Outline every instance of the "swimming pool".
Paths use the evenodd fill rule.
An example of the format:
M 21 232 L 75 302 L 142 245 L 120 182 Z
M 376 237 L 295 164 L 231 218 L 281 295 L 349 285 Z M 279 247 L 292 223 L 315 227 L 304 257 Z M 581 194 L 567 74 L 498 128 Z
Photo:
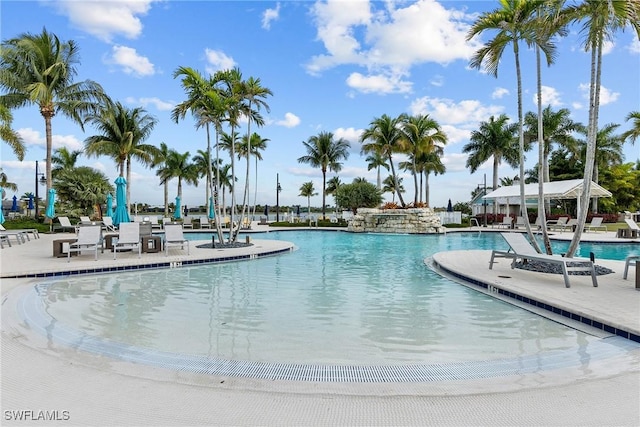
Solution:
M 502 238 L 494 233 L 466 233 L 443 235 L 382 235 L 333 232 L 288 231 L 268 233 L 259 237 L 295 242 L 299 249 L 289 254 L 246 262 L 77 277 L 40 283 L 23 300 L 22 316 L 53 340 L 73 348 L 145 363 L 185 367 L 185 363 L 207 372 L 213 360 L 219 366 L 240 363 L 255 374 L 256 366 L 297 365 L 302 372 L 310 366 L 337 367 L 385 367 L 455 364 L 490 373 L 489 365 L 539 369 L 551 358 L 573 361 L 620 349 L 595 336 L 556 323 L 447 280 L 424 266 L 423 259 L 443 250 L 495 248 Z

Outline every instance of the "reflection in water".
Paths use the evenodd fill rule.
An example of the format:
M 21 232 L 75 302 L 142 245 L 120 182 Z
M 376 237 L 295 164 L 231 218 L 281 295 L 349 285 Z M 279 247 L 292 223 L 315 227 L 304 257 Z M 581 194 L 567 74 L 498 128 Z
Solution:
M 580 347 L 584 348 L 595 338 L 545 319 L 442 278 L 424 266 L 423 259 L 440 250 L 493 247 L 496 242 L 493 236 L 462 235 L 436 236 L 361 235 L 342 233 L 288 233 L 269 233 L 269 237 L 294 241 L 300 249 L 290 254 L 247 262 L 80 277 L 61 280 L 39 288 L 46 310 L 55 320 L 50 326 L 66 325 L 91 335 L 139 347 L 225 359 L 291 363 L 356 364 L 432 363 L 509 358 Z

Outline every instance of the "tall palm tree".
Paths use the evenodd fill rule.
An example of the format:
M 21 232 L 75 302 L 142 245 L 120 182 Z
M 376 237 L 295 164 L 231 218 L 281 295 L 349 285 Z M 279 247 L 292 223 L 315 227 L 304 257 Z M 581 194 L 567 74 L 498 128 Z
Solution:
M 367 162 L 367 170 L 369 171 L 375 168 L 377 172 L 377 187 L 380 191 L 382 187 L 381 174 L 381 168 L 385 168 L 389 172 L 389 166 L 385 157 L 378 151 L 374 151 L 366 157 L 365 161 Z
M 580 4 L 567 8 L 566 14 L 575 22 L 582 24 L 581 32 L 585 37 L 584 49 L 591 52 L 591 63 L 588 130 L 582 194 L 578 211 L 578 222 L 576 230 L 565 255 L 572 258 L 578 247 L 587 217 L 595 159 L 597 139 L 603 51 L 606 42 L 612 39 L 615 32 L 628 26 L 632 28 L 639 39 L 640 37 L 640 4 L 636 1 L 598 0 L 583 0 Z
M 52 118 L 59 113 L 71 119 L 83 129 L 83 120 L 86 115 L 94 112 L 96 107 L 103 98 L 103 89 L 98 83 L 88 80 L 73 83 L 77 72 L 76 66 L 79 62 L 79 48 L 73 40 L 63 42 L 55 35 L 44 29 L 40 34 L 23 33 L 17 37 L 3 42 L 0 52 L 0 85 L 5 93 L 0 96 L 0 104 L 10 109 L 18 108 L 30 105 L 37 105 L 45 123 L 46 151 L 46 195 L 52 186 L 51 164 L 52 150 Z
M 82 155 L 82 150 L 77 150 L 69 151 L 65 146 L 60 148 L 56 149 L 52 156 L 52 164 L 55 165 L 52 169 L 52 176 L 55 178 L 58 173 L 62 170 L 67 170 L 75 168 L 77 163 L 78 158 Z
M 156 176 L 160 177 L 164 173 L 164 169 L 167 167 L 166 162 L 170 152 L 170 150 L 166 143 L 161 142 L 158 152 L 153 162 L 153 167 L 156 167 Z M 161 180 L 161 185 L 163 185 L 164 212 L 164 217 L 169 217 L 169 203 L 168 180 Z
M 299 195 L 305 197 L 307 197 L 308 205 L 307 212 L 309 215 L 310 211 L 310 198 L 319 194 L 315 191 L 314 185 L 312 181 L 310 181 L 302 184 Z
M 190 157 L 190 152 L 180 153 L 175 150 L 170 150 L 165 163 L 165 168 L 162 169 L 162 173 L 159 175 L 162 181 L 165 182 L 176 177 L 178 180 L 177 195 L 182 200 L 182 186 L 183 182 L 197 186 L 198 182 L 199 172 L 197 166 L 189 161 Z
M 438 175 L 444 174 L 446 172 L 446 168 L 441 159 L 443 152 L 442 147 L 437 147 L 440 149 L 431 152 L 421 154 L 417 163 L 425 176 L 425 203 L 430 207 L 430 189 L 429 178 L 431 173 Z
M 622 136 L 625 140 L 629 140 L 633 145 L 637 139 L 640 138 L 640 111 L 634 111 L 630 112 L 626 118 L 626 122 L 627 121 L 633 120 L 631 129 L 628 130 L 623 133 Z
M 400 129 L 401 122 L 404 116 L 393 118 L 385 114 L 380 117 L 373 120 L 368 128 L 361 134 L 360 141 L 363 142 L 362 148 L 362 152 L 367 153 L 379 152 L 388 159 L 392 176 L 397 176 L 392 159 L 393 153 L 402 152 L 401 140 L 402 136 Z M 404 208 L 405 204 L 401 193 L 396 187 L 395 194 L 397 193 L 401 204 Z M 398 184 L 398 180 L 394 180 L 393 183 Z
M 5 172 L 0 167 L 0 202 L 4 196 L 4 189 L 8 189 L 12 191 L 17 191 L 18 189 L 18 185 L 13 182 L 9 181 L 7 176 Z
M 404 187 L 402 184 L 403 179 L 404 178 L 392 175 L 386 177 L 383 182 L 384 186 L 383 188 L 383 192 L 392 192 L 392 202 L 396 203 L 395 202 L 395 195 L 401 193 L 405 191 Z
M 414 204 L 418 204 L 418 197 L 421 192 L 418 186 L 418 176 L 421 172 L 422 168 L 418 166 L 417 161 L 422 154 L 426 154 L 441 151 L 443 145 L 447 144 L 447 137 L 436 120 L 432 119 L 429 115 L 408 116 L 404 115 L 402 120 L 401 129 L 402 134 L 401 143 L 405 152 L 409 155 L 411 163 L 411 171 L 414 177 L 415 194 L 414 195 Z
M 341 160 L 347 160 L 349 155 L 349 142 L 342 138 L 335 140 L 332 132 L 321 132 L 317 135 L 310 137 L 308 141 L 303 141 L 307 154 L 297 159 L 299 163 L 305 163 L 321 169 L 323 178 L 322 187 L 322 215 L 324 220 L 326 211 L 326 177 L 327 169 L 338 173 L 342 168 Z
M 153 165 L 154 161 L 160 154 L 159 149 L 153 145 L 143 143 L 150 135 L 157 121 L 154 117 L 147 114 L 145 110 L 139 107 L 131 109 L 126 107 L 119 102 L 108 101 L 104 103 L 101 109 L 98 113 L 90 115 L 87 120 L 95 126 L 99 133 L 85 138 L 85 152 L 88 157 L 106 155 L 114 159 L 119 169 L 119 175 L 124 177 L 126 168 L 126 182 L 127 211 L 130 211 L 131 166 L 133 158 L 146 166 Z
M 472 26 L 467 35 L 467 41 L 487 31 L 494 31 L 498 33 L 474 54 L 470 62 L 473 68 L 484 68 L 497 78 L 498 67 L 505 49 L 508 45 L 512 46 L 515 61 L 518 99 L 518 121 L 520 204 L 528 235 L 537 251 L 540 251 L 531 229 L 528 219 L 524 186 L 524 157 L 525 147 L 523 127 L 522 90 L 522 82 L 520 62 L 520 43 L 523 42 L 529 46 L 536 46 L 546 55 L 548 64 L 555 55 L 555 45 L 551 44 L 549 38 L 541 37 L 540 24 L 537 15 L 539 9 L 543 7 L 547 0 L 500 0 L 501 7 L 493 11 L 483 13 Z
M 263 138 L 254 131 L 249 139 L 245 134 L 241 139 L 238 149 L 239 153 L 238 158 L 247 156 L 248 151 L 250 150 L 255 159 L 255 183 L 254 190 L 253 211 L 252 215 L 255 217 L 256 204 L 257 200 L 258 182 L 258 161 L 263 159 L 261 153 L 262 151 L 266 150 L 268 138 Z
M 13 119 L 11 111 L 4 105 L 0 104 L 0 138 L 8 144 L 14 153 L 17 159 L 21 161 L 24 159 L 26 148 L 22 137 L 15 131 L 11 127 Z
M 205 212 L 209 212 L 210 185 L 212 178 L 211 174 L 213 169 L 212 166 L 212 162 L 209 151 L 197 150 L 197 154 L 193 158 L 193 162 L 198 172 L 198 177 L 205 177 L 207 185 L 206 184 L 205 199 L 205 205 L 206 209 Z
M 334 200 L 339 187 L 343 184 L 338 176 L 333 176 L 335 177 L 331 178 L 327 181 L 326 188 L 326 193 L 329 195 L 334 195 Z M 337 200 L 333 201 L 336 203 L 336 209 L 338 208 L 337 204 Z

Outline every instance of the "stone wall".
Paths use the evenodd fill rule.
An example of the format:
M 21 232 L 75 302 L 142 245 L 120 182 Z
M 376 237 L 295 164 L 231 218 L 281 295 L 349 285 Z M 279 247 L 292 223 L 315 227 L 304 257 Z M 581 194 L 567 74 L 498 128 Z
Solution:
M 382 209 L 360 208 L 349 223 L 347 231 L 357 232 L 397 233 L 410 234 L 444 233 L 445 229 L 442 227 L 440 217 L 430 208 L 394 209 Z

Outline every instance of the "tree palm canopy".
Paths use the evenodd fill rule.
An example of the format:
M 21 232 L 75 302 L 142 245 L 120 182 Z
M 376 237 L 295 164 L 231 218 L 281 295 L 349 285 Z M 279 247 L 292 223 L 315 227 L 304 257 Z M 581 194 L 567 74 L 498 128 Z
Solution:
M 55 150 L 52 156 L 52 163 L 54 166 L 52 169 L 52 174 L 54 178 L 62 170 L 75 168 L 77 163 L 78 158 L 82 155 L 82 150 L 77 150 L 69 151 L 66 147 L 62 147 Z
M 403 179 L 404 178 L 392 175 L 388 175 L 383 182 L 384 185 L 382 190 L 384 193 L 388 192 L 392 193 L 392 201 L 395 202 L 395 196 L 397 192 L 401 193 L 405 191 L 403 184 L 402 183 Z
M 82 215 L 91 213 L 95 209 L 100 210 L 100 206 L 104 203 L 107 193 L 113 193 L 114 187 L 109 181 L 105 174 L 93 168 L 85 166 L 78 167 L 60 169 L 57 173 L 54 184 L 57 194 L 61 202 L 68 205 L 69 210 L 79 209 Z
M 321 169 L 323 178 L 322 187 L 322 212 L 323 218 L 325 218 L 326 208 L 326 174 L 328 170 L 335 172 L 339 172 L 342 168 L 342 160 L 348 159 L 349 153 L 349 142 L 342 138 L 335 140 L 332 132 L 320 132 L 319 134 L 311 137 L 306 141 L 302 142 L 308 154 L 297 159 L 299 163 L 305 163 Z
M 17 191 L 18 189 L 18 185 L 13 182 L 9 181 L 7 176 L 5 172 L 0 167 L 0 199 L 1 201 L 4 196 L 4 189 L 8 189 L 12 191 Z
M 199 169 L 195 164 L 190 162 L 190 152 L 180 153 L 175 150 L 169 150 L 169 152 L 165 162 L 165 166 L 159 176 L 163 183 L 174 178 L 178 178 L 177 195 L 178 197 L 182 198 L 182 186 L 183 182 L 197 186 L 198 185 Z
M 13 119 L 11 111 L 4 105 L 0 103 L 0 139 L 6 142 L 15 154 L 17 159 L 21 161 L 24 159 L 26 148 L 22 137 L 15 131 L 11 127 Z
M 302 184 L 300 188 L 300 192 L 299 195 L 303 197 L 306 197 L 308 202 L 307 208 L 307 212 L 310 213 L 310 198 L 317 195 L 318 194 L 315 190 L 314 185 L 312 181 L 310 181 Z
M 46 151 L 46 166 L 47 194 L 52 185 L 51 169 L 52 145 L 52 119 L 56 114 L 60 113 L 74 121 L 83 129 L 83 117 L 94 112 L 95 108 L 104 96 L 102 87 L 96 82 L 89 80 L 73 83 L 77 73 L 76 66 L 79 62 L 79 49 L 74 41 L 61 42 L 56 35 L 44 30 L 39 34 L 25 33 L 3 42 L 0 57 L 0 86 L 5 92 L 0 98 L 0 104 L 10 109 L 19 108 L 30 105 L 37 105 L 45 123 Z
M 146 166 L 151 166 L 160 155 L 160 151 L 156 146 L 143 143 L 150 135 L 157 121 L 153 116 L 148 115 L 143 108 L 127 108 L 119 102 L 108 101 L 104 103 L 102 107 L 98 113 L 90 115 L 87 119 L 99 132 L 85 139 L 85 152 L 88 157 L 104 155 L 114 159 L 118 167 L 120 176 L 125 176 L 125 167 L 126 165 L 127 196 L 127 209 L 130 210 L 131 164 L 133 158 Z
M 373 153 L 378 152 L 388 159 L 392 177 L 397 176 L 392 158 L 393 153 L 402 152 L 402 147 L 401 143 L 402 135 L 400 128 L 404 115 L 394 118 L 385 114 L 374 119 L 360 137 L 360 141 L 363 142 L 362 149 L 362 153 Z M 395 193 L 397 193 L 402 206 L 406 206 L 400 191 L 396 188 Z M 398 183 L 397 179 L 394 183 Z
M 637 139 L 640 138 L 640 111 L 633 111 L 626 117 L 626 121 L 632 121 L 632 128 L 622 134 L 622 137 L 626 140 L 628 139 L 633 145 Z
M 377 188 L 380 190 L 382 186 L 381 175 L 381 169 L 384 168 L 389 172 L 389 166 L 387 162 L 387 158 L 383 156 L 380 152 L 376 151 L 371 153 L 367 156 L 365 160 L 367 163 L 367 168 L 369 171 L 375 168 L 377 173 Z

